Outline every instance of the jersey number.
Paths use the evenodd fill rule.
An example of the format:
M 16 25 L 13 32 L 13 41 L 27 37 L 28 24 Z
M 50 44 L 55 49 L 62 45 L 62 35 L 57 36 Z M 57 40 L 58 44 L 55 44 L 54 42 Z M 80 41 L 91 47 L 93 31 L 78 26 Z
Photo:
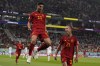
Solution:
M 42 16 L 38 16 L 38 19 L 41 20 L 42 20 Z
M 68 42 L 67 41 L 66 47 L 70 47 L 70 43 Z

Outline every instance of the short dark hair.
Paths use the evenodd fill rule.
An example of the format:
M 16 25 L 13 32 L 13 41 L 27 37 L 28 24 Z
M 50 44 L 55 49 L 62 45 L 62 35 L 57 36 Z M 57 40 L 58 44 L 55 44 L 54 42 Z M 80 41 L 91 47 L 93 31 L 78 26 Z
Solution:
M 73 29 L 73 26 L 70 24 L 65 25 L 68 26 L 72 29 Z
M 44 5 L 44 3 L 40 2 L 36 5 Z

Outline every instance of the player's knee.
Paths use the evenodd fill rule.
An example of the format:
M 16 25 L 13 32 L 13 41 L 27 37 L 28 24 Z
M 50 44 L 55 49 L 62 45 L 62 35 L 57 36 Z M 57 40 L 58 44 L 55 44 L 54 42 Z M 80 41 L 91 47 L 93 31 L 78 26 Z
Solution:
M 51 46 L 52 43 L 50 39 L 49 45 Z
M 32 40 L 31 43 L 34 44 L 36 43 L 36 40 Z
M 50 46 L 51 46 L 52 43 L 50 39 L 48 42 L 49 47 Z
M 44 41 L 47 45 L 51 46 L 52 43 L 50 39 L 48 38 L 46 39 L 44 39 Z

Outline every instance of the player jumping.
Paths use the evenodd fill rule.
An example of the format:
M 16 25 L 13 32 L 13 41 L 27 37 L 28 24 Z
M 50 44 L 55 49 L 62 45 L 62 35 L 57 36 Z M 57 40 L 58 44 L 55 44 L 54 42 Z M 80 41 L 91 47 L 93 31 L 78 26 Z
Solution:
M 31 30 L 32 31 L 31 36 L 31 42 L 29 52 L 29 56 L 27 60 L 28 64 L 29 63 L 31 62 L 32 52 L 34 48 L 34 46 L 36 43 L 37 38 L 40 34 L 44 40 L 45 44 L 43 44 L 36 50 L 39 51 L 47 48 L 51 45 L 51 41 L 46 30 L 46 23 L 45 25 L 46 20 L 46 16 L 43 12 L 44 4 L 42 3 L 38 3 L 37 6 L 37 10 L 31 13 L 30 17 L 29 15 L 29 20 L 27 25 L 29 30 Z M 32 30 L 31 27 L 31 22 L 32 24 Z

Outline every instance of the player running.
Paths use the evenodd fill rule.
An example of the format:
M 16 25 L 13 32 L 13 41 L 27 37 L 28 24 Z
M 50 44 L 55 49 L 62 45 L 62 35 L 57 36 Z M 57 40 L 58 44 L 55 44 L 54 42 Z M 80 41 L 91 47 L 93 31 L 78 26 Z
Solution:
M 21 53 L 21 50 L 25 48 L 24 47 L 21 42 L 20 40 L 19 43 L 16 44 L 16 53 L 15 51 L 16 56 L 16 60 L 15 61 L 17 65 L 18 61 L 18 60 Z
M 62 65 L 65 66 L 72 66 L 73 60 L 74 51 L 76 51 L 75 63 L 76 62 L 78 62 L 78 47 L 79 43 L 77 39 L 72 33 L 72 27 L 69 25 L 67 25 L 65 29 L 66 35 L 62 36 L 60 40 L 60 43 L 55 54 L 55 60 L 57 56 L 59 50 L 61 49 L 61 57 Z M 73 49 L 76 48 L 75 50 Z

